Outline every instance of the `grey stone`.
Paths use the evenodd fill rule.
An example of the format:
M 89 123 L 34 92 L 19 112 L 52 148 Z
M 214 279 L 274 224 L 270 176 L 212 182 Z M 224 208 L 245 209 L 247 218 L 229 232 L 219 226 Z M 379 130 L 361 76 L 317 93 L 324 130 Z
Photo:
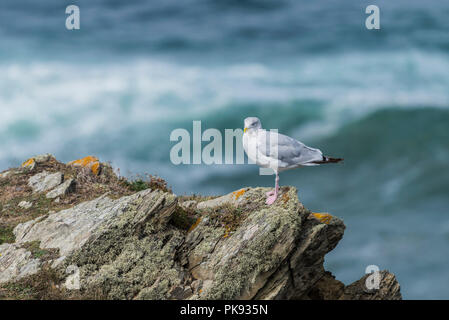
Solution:
M 245 188 L 235 191 L 223 196 L 214 199 L 208 200 L 201 202 L 198 203 L 197 208 L 201 210 L 218 207 L 221 206 L 229 204 L 236 206 L 245 205 L 243 204 L 247 203 L 248 199 L 247 195 L 245 195 L 246 191 L 251 190 L 248 188 Z
M 55 173 L 51 174 L 46 171 L 37 174 L 33 176 L 29 179 L 28 184 L 33 190 L 33 193 L 44 192 L 52 189 L 56 187 L 62 183 L 63 179 L 63 174 L 60 172 Z
M 46 194 L 46 198 L 51 199 L 57 198 L 61 196 L 64 196 L 75 191 L 76 187 L 76 181 L 73 179 L 69 179 L 57 187 Z
M 80 272 L 79 268 L 75 265 L 69 265 L 66 269 L 66 274 L 69 274 L 65 281 L 64 286 L 66 288 L 69 290 L 79 290 L 80 288 Z
M 129 197 L 124 197 L 115 201 L 104 196 L 88 202 L 82 203 L 72 208 L 51 214 L 44 220 L 40 218 L 18 225 L 14 230 L 17 243 L 24 243 L 38 240 L 41 244 L 41 248 L 58 248 L 61 256 L 66 256 L 75 250 L 80 248 L 92 237 L 96 236 L 95 232 L 103 228 L 114 218 L 124 213 L 128 203 L 139 196 L 139 193 Z
M 39 164 L 45 163 L 51 160 L 51 159 L 55 159 L 53 155 L 51 154 L 40 154 L 42 155 L 38 155 L 34 157 L 33 156 L 34 161 Z
M 20 207 L 24 209 L 28 209 L 32 207 L 32 203 L 27 201 L 22 201 L 17 205 Z
M 33 258 L 31 252 L 28 251 L 15 244 L 2 244 L 0 247 L 0 283 L 17 280 L 23 277 L 37 273 L 39 271 L 41 264 L 41 260 Z
M 366 284 L 366 280 L 370 275 L 368 274 L 353 283 L 349 285 L 344 289 L 344 293 L 339 297 L 339 300 L 401 300 L 402 298 L 400 291 L 400 286 L 394 275 L 386 270 L 376 272 L 379 277 L 379 288 L 367 289 Z

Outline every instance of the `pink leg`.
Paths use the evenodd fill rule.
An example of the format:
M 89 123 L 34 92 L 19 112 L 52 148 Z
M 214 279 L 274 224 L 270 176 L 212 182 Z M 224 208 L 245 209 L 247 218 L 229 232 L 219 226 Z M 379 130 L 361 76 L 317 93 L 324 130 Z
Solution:
M 266 204 L 270 205 L 274 203 L 277 198 L 278 194 L 279 187 L 278 183 L 279 179 L 278 173 L 276 171 L 275 185 L 274 194 L 270 195 L 267 194 L 268 197 L 266 201 Z

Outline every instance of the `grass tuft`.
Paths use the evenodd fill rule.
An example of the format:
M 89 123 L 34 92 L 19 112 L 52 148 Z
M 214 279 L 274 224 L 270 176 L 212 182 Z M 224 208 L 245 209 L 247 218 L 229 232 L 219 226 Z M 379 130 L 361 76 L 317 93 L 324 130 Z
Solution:
M 125 180 L 124 183 L 131 191 L 136 192 L 142 191 L 147 189 L 156 190 L 160 190 L 166 192 L 172 193 L 171 189 L 167 187 L 167 182 L 159 177 L 148 174 L 145 174 L 144 177 L 138 175 L 137 179 L 131 181 Z

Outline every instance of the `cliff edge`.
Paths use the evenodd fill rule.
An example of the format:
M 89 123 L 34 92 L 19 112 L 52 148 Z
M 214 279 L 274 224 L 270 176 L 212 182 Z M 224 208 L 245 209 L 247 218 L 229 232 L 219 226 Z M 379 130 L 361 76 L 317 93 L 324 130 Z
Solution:
M 51 155 L 41 155 L 28 160 L 19 168 L 11 169 L 0 174 L 0 299 L 261 299 L 401 299 L 400 288 L 393 274 L 385 271 L 378 272 L 379 288 L 368 290 L 365 284 L 368 275 L 346 287 L 323 268 L 324 256 L 335 247 L 343 236 L 345 226 L 342 220 L 329 214 L 309 212 L 298 200 L 296 188 L 284 186 L 277 201 L 271 206 L 265 205 L 265 194 L 269 188 L 243 188 L 220 197 L 175 196 L 162 179 L 151 177 L 129 181 L 116 175 L 109 164 L 101 163 L 94 157 L 89 157 L 66 164 L 59 162 Z

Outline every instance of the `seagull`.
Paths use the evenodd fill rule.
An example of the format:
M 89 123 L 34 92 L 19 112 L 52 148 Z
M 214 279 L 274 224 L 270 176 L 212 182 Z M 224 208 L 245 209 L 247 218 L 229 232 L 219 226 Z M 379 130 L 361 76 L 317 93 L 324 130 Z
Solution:
M 333 158 L 324 156 L 321 150 L 309 147 L 302 143 L 288 136 L 272 131 L 267 131 L 262 128 L 261 121 L 256 117 L 247 117 L 244 121 L 243 147 L 249 159 L 254 163 L 263 168 L 271 168 L 275 174 L 275 189 L 267 193 L 266 204 L 271 205 L 276 201 L 279 189 L 279 174 L 280 172 L 305 166 L 316 166 L 321 164 L 338 163 L 344 159 L 338 158 Z

